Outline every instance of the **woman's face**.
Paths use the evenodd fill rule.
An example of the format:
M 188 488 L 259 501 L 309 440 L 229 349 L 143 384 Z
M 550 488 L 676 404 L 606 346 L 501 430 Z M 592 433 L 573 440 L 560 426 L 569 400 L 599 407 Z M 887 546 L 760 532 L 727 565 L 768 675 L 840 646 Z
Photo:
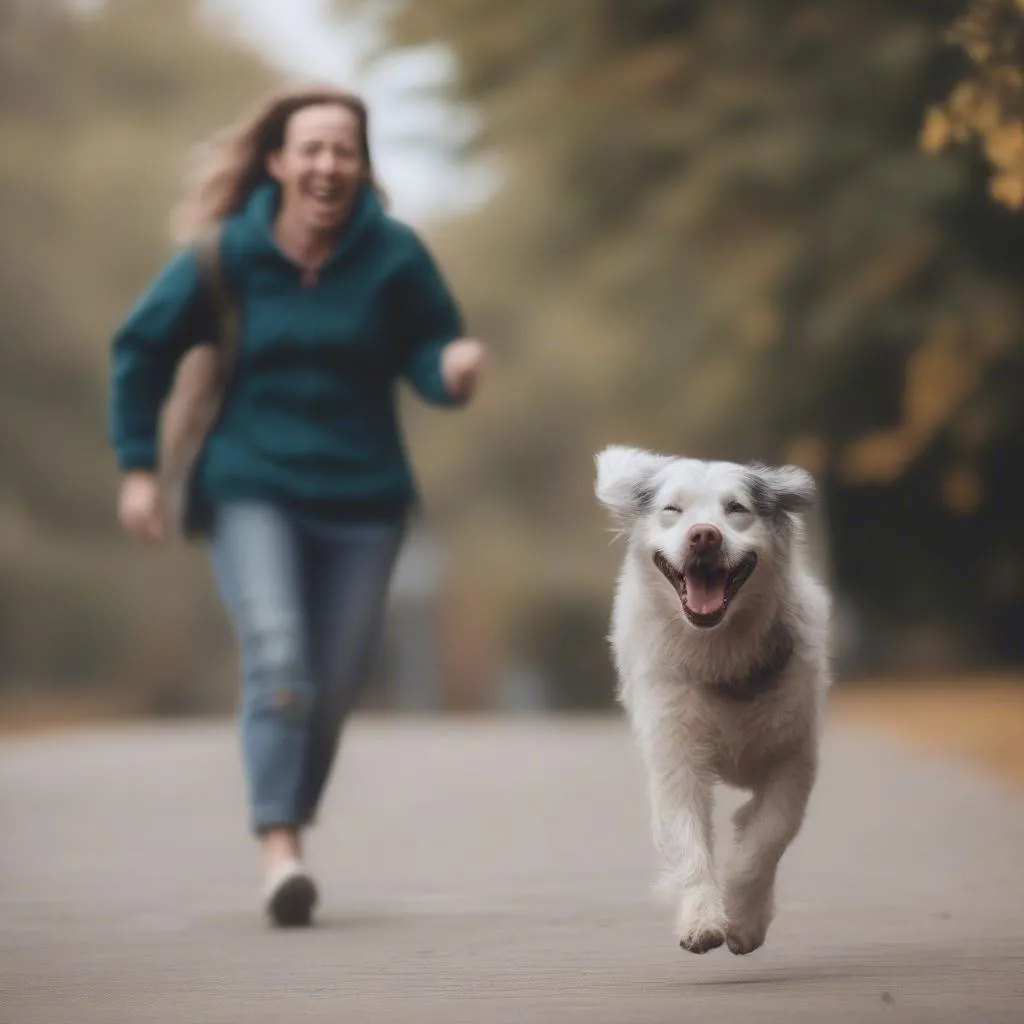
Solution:
M 305 107 L 293 113 L 286 125 L 283 147 L 267 157 L 267 171 L 280 183 L 283 193 L 282 207 L 312 230 L 328 231 L 339 227 L 350 209 L 359 186 L 365 177 L 366 169 L 360 144 L 359 120 L 354 112 L 338 104 L 324 103 Z

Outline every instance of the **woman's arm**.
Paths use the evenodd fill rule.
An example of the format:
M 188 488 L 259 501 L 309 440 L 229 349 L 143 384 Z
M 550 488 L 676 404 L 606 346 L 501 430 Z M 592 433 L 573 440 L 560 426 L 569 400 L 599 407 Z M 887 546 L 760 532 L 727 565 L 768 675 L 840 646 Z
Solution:
M 397 300 L 404 358 L 402 372 L 423 399 L 439 406 L 460 406 L 468 400 L 482 360 L 482 347 L 476 342 L 462 337 L 464 327 L 461 314 L 432 256 L 419 239 L 410 232 L 412 251 L 399 280 Z
M 169 391 L 177 365 L 184 353 L 194 345 L 212 340 L 213 323 L 209 306 L 203 294 L 197 260 L 193 249 L 180 251 L 158 274 L 112 339 L 108 434 L 121 472 L 156 469 L 160 410 Z

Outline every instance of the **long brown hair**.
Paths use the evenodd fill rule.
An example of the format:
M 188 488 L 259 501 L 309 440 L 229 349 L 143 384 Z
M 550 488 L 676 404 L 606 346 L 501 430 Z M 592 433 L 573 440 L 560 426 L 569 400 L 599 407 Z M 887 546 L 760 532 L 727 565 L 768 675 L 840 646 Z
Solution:
M 333 86 L 313 84 L 280 89 L 263 98 L 233 124 L 216 132 L 193 150 L 185 178 L 184 195 L 171 214 L 171 233 L 175 243 L 188 244 L 207 227 L 241 210 L 256 187 L 268 178 L 266 157 L 283 146 L 288 121 L 295 112 L 310 105 L 333 104 L 347 108 L 357 117 L 360 143 L 366 178 L 383 202 L 386 197 L 375 176 L 369 145 L 369 117 L 366 105 L 358 95 Z

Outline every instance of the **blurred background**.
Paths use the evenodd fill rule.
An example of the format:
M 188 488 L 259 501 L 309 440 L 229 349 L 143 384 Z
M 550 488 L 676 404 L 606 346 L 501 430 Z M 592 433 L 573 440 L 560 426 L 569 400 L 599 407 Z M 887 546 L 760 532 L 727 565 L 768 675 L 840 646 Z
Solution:
M 1024 661 L 1024 336 L 1024 2 L 872 0 L 390 0 L 0 0 L 0 717 L 9 724 L 60 718 L 224 714 L 236 701 L 235 649 L 200 547 L 145 551 L 121 539 L 114 516 L 115 470 L 106 439 L 108 347 L 111 332 L 170 253 L 166 224 L 189 147 L 283 78 L 323 78 L 355 88 L 370 100 L 374 155 L 396 214 L 417 226 L 441 262 L 476 334 L 491 346 L 490 376 L 474 407 L 454 416 L 402 399 L 426 511 L 400 563 L 370 707 L 444 711 L 609 709 L 615 687 L 604 634 L 619 557 L 592 493 L 593 453 L 612 441 L 701 456 L 798 462 L 816 474 L 824 499 L 814 530 L 815 552 L 837 596 L 836 669 L 843 688 L 884 680 L 1016 678 Z

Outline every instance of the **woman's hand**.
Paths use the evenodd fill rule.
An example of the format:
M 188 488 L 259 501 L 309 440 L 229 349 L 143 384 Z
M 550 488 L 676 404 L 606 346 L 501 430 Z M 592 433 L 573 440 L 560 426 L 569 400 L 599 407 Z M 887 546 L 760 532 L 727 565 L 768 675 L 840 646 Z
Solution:
M 118 504 L 118 517 L 125 531 L 136 539 L 152 543 L 163 540 L 166 532 L 161 490 L 158 479 L 152 471 L 134 470 L 124 475 L 121 481 Z
M 485 358 L 483 345 L 474 339 L 462 338 L 451 342 L 443 349 L 441 357 L 441 373 L 446 389 L 451 396 L 460 399 L 468 397 L 472 392 L 482 371 Z

